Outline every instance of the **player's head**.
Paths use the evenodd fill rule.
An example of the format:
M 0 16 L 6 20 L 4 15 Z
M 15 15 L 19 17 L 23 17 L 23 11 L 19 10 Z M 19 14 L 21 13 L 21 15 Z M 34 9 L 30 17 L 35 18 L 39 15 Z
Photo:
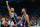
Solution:
M 8 20 L 8 18 L 5 19 Z
M 24 8 L 22 8 L 22 13 L 26 12 L 26 9 Z
M 5 20 L 4 16 L 1 20 Z
M 11 18 L 8 19 L 11 20 Z
M 14 12 L 14 8 L 11 8 L 11 12 Z

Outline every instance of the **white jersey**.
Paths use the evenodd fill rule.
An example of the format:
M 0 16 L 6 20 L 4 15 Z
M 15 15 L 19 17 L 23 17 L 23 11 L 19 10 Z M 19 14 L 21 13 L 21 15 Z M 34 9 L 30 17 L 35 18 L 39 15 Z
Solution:
M 13 20 L 11 23 L 12 27 L 14 24 Z
M 12 24 L 11 23 L 11 21 L 8 21 L 8 25 Z
M 5 24 L 6 21 L 1 22 L 4 24 Z

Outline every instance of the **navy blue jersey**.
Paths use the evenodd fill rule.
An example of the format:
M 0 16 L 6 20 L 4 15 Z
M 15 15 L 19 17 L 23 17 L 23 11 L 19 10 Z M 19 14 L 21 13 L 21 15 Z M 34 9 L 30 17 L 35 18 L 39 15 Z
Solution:
M 13 16 L 17 24 L 19 21 L 19 19 L 17 19 L 17 14 L 15 13 L 14 12 Z
M 22 15 L 22 23 L 23 27 L 24 27 L 26 21 L 24 15 Z
M 18 14 L 14 13 L 14 18 L 16 21 L 17 24 L 19 21 L 19 19 L 17 19 L 17 15 Z M 19 23 L 17 26 L 18 27 L 22 27 Z
M 13 15 L 12 19 L 14 23 L 14 24 L 18 23 L 19 21 L 19 19 L 17 19 L 17 14 L 15 13 L 13 13 Z M 22 27 L 20 26 L 22 25 L 18 24 L 17 27 Z M 15 23 L 15 22 L 16 22 L 16 23 Z
M 23 27 L 25 26 L 25 22 L 27 25 L 27 27 L 28 27 L 28 22 L 27 24 L 26 22 L 25 15 L 22 15 L 22 21 Z

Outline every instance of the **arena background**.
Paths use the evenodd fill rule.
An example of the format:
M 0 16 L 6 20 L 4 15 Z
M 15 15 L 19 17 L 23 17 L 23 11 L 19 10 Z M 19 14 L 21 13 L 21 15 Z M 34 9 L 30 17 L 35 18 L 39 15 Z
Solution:
M 26 8 L 27 12 L 28 16 L 29 14 L 30 20 L 30 24 L 33 20 L 35 24 L 35 22 L 36 22 L 36 26 L 35 27 L 37 26 L 37 23 L 38 21 L 40 26 L 40 1 L 38 0 L 31 0 L 33 1 L 29 0 L 24 0 L 20 1 L 22 0 L 16 0 L 18 1 L 14 0 L 16 1 L 10 0 L 9 3 L 10 9 L 12 6 L 15 10 L 15 11 L 19 17 L 20 15 L 21 17 L 22 12 L 21 14 L 21 9 L 24 8 Z M 9 17 L 9 15 L 6 5 L 5 0 L 3 1 L 4 0 L 0 0 L 0 18 L 3 17 Z M 35 21 L 35 20 L 36 20 L 36 21 Z

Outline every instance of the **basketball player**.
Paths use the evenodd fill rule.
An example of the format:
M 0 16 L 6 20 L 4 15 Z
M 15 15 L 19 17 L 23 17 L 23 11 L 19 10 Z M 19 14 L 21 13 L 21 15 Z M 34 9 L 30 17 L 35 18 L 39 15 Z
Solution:
M 26 11 L 24 7 L 22 10 L 23 15 L 22 16 L 22 20 L 23 24 L 22 22 L 23 27 L 24 27 L 26 21 L 28 24 L 25 26 L 28 27 L 29 24 L 29 27 L 31 27 L 31 25 L 29 21 L 29 17 L 26 13 Z
M 9 13 L 9 14 L 11 18 L 15 24 L 15 26 L 20 27 L 21 27 L 19 23 L 21 22 L 21 20 L 19 21 L 20 20 L 16 18 L 21 18 L 16 16 L 18 15 L 14 12 L 14 8 L 11 8 L 11 10 L 8 4 L 8 1 L 6 1 L 7 6 Z M 15 23 L 15 21 L 16 21 L 16 22 Z M 16 23 L 17 23 L 17 24 L 16 25 Z
M 29 21 L 29 17 L 26 13 L 25 7 L 24 9 L 23 7 L 22 12 L 23 14 L 21 18 L 20 16 L 21 20 L 22 21 L 18 21 L 21 22 L 17 24 L 21 24 L 21 27 L 27 27 L 31 27 L 31 25 Z M 25 25 L 26 22 L 26 26 Z M 28 26 L 28 25 L 29 25 L 30 26 Z

